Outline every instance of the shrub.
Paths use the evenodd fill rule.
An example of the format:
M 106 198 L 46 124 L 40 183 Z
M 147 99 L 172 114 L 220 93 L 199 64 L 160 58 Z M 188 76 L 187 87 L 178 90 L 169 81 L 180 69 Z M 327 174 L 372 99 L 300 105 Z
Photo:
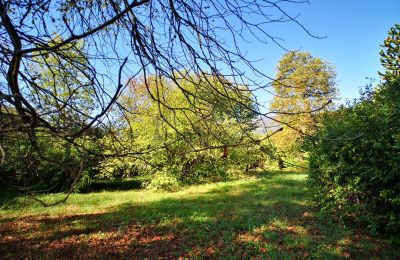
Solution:
M 173 191 L 177 191 L 181 188 L 181 184 L 178 180 L 176 172 L 176 167 L 169 167 L 161 171 L 156 173 L 149 183 L 146 187 L 146 188 L 156 190 Z
M 186 161 L 183 165 L 181 173 L 179 179 L 183 184 L 190 185 L 196 184 L 209 183 L 221 181 L 225 181 L 228 179 L 228 175 L 226 171 L 226 162 L 222 159 L 210 157 L 208 156 L 200 155 L 195 159 Z
M 87 171 L 83 171 L 82 174 L 82 175 L 78 181 L 74 184 L 73 189 L 74 192 L 85 193 L 89 192 L 92 190 L 92 186 L 94 182 L 93 178 L 90 175 Z
M 341 219 L 354 219 L 366 224 L 373 233 L 383 233 L 391 236 L 395 242 L 400 243 L 400 99 L 400 69 L 399 65 L 400 57 L 400 24 L 391 28 L 383 45 L 384 49 L 380 52 L 382 65 L 387 70 L 381 74 L 384 81 L 376 90 L 367 89 L 360 100 L 347 107 L 343 107 L 335 112 L 325 115 L 322 127 L 315 133 L 314 138 L 309 138 L 305 145 L 310 154 L 309 161 L 311 170 L 310 179 L 315 199 L 321 206 L 323 210 L 333 213 Z
M 342 107 L 338 111 L 325 115 L 322 126 L 313 137 L 307 141 L 306 148 L 309 153 L 309 161 L 311 170 L 310 179 L 315 199 L 322 209 L 331 213 L 343 220 L 353 219 L 365 224 L 375 233 L 384 233 L 398 238 L 400 230 L 400 96 L 400 79 L 386 82 L 374 91 L 368 89 L 361 99 L 346 107 Z
M 123 179 L 121 180 L 117 179 L 114 179 L 110 180 L 97 180 L 92 183 L 91 188 L 92 191 L 105 190 L 129 190 L 138 189 L 142 188 L 143 180 L 133 179 Z

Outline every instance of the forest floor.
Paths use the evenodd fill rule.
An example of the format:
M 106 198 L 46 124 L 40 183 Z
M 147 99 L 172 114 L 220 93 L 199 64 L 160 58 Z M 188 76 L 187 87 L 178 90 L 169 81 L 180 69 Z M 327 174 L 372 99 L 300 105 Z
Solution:
M 192 258 L 198 256 L 212 258 L 235 258 L 274 259 L 293 258 L 298 259 L 315 258 L 396 259 L 400 258 L 400 250 L 390 245 L 387 240 L 375 238 L 360 230 L 344 226 L 323 217 L 312 205 L 307 187 L 305 173 L 288 172 L 263 172 L 244 180 L 195 186 L 173 193 L 142 190 L 130 191 L 108 191 L 85 194 L 73 194 L 65 204 L 46 208 L 31 200 L 22 198 L 15 198 L 4 205 L 0 210 L 0 259 L 36 258 L 127 258 L 131 259 Z M 63 194 L 44 195 L 42 199 L 52 201 L 62 198 Z

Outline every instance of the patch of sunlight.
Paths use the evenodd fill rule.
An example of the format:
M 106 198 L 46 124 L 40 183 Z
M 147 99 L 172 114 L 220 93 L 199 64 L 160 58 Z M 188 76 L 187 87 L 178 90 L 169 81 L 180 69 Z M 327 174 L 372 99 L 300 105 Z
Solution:
M 218 193 L 218 192 L 223 193 L 231 190 L 233 187 L 244 184 L 245 184 L 249 185 L 259 180 L 254 178 L 255 179 L 249 179 L 232 181 L 217 183 L 204 184 L 200 185 L 192 186 L 186 188 L 176 193 L 177 196 L 189 195 L 193 194 L 197 196 L 198 194 L 207 193 L 211 191 Z
M 270 226 L 271 230 L 282 229 L 283 229 L 288 225 L 287 220 L 283 219 L 274 219 L 270 222 Z
M 284 221 L 278 220 L 274 221 L 268 225 L 263 225 L 259 227 L 254 228 L 251 232 L 257 235 L 261 235 L 267 232 L 276 231 L 295 234 L 297 235 L 304 236 L 308 236 L 308 234 L 307 229 L 299 225 L 291 225 Z
M 103 231 L 97 231 L 99 232 L 89 234 L 86 238 L 93 239 L 91 240 L 95 239 L 104 240 L 109 238 L 115 236 L 115 232 L 113 231 L 107 231 L 101 232 Z
M 107 212 L 123 204 L 132 204 L 136 205 L 152 203 L 166 199 L 176 199 L 180 200 L 194 198 L 205 195 L 210 199 L 223 195 L 227 195 L 236 197 L 241 196 L 246 193 L 256 195 L 254 189 L 259 190 L 260 194 L 269 192 L 269 190 L 282 190 L 284 196 L 285 183 L 280 183 L 289 180 L 294 180 L 298 181 L 305 180 L 307 174 L 294 174 L 287 173 L 270 177 L 266 175 L 261 178 L 254 177 L 233 181 L 193 186 L 185 188 L 178 192 L 157 192 L 149 190 L 115 191 L 103 191 L 84 194 L 71 194 L 66 203 L 51 207 L 45 208 L 37 202 L 31 199 L 17 198 L 21 203 L 18 210 L 18 206 L 0 210 L 1 215 L 9 217 L 20 217 L 30 215 L 40 215 L 45 214 L 53 216 L 68 213 L 80 214 L 87 213 Z M 49 204 L 63 199 L 67 195 L 62 193 L 49 194 L 38 197 Z M 278 192 L 269 195 L 263 199 L 263 205 L 269 205 L 274 200 L 278 200 L 282 195 Z M 301 205 L 308 205 L 308 202 L 300 199 L 298 199 L 292 201 Z M 22 203 L 25 206 L 21 207 Z M 273 200 L 271 196 L 275 197 Z
M 205 222 L 216 221 L 216 217 L 213 217 L 209 216 L 205 213 L 193 212 L 193 213 L 189 218 L 189 220 L 196 222 L 205 223 Z
M 173 218 L 165 217 L 163 217 L 160 221 L 158 225 L 160 227 L 169 227 L 179 225 L 177 224 L 183 223 L 182 219 L 177 217 Z
M 285 174 L 279 176 L 285 177 L 287 179 L 294 180 L 298 180 L 303 181 L 307 179 L 308 174 L 304 174 L 306 173 L 302 174 L 289 174 L 285 175 Z
M 341 239 L 339 240 L 338 240 L 337 244 L 340 245 L 346 246 L 350 244 L 351 244 L 351 240 L 349 238 L 345 237 Z
M 302 199 L 291 199 L 290 202 L 294 204 L 298 204 L 300 206 L 309 206 L 313 203 L 312 202 L 311 200 L 304 199 L 304 198 Z
M 262 237 L 258 234 L 247 233 L 249 232 L 241 234 L 240 235 L 239 233 L 236 239 L 238 242 L 247 243 L 252 243 L 257 242 L 262 240 Z

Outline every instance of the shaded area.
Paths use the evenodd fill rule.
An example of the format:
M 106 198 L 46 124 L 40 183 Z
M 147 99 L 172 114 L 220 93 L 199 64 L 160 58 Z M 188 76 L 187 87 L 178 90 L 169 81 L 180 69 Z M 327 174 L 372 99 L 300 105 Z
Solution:
M 230 185 L 214 186 L 204 193 L 190 193 L 183 197 L 167 197 L 160 193 L 160 200 L 143 203 L 123 203 L 105 211 L 91 214 L 76 214 L 70 212 L 57 216 L 32 216 L 0 222 L 0 252 L 2 256 L 35 258 L 44 256 L 61 258 L 80 257 L 91 257 L 168 258 L 202 256 L 207 257 L 225 257 L 229 256 L 248 257 L 286 258 L 290 257 L 299 258 L 317 257 L 334 258 L 352 257 L 361 258 L 395 258 L 400 256 L 394 248 L 363 233 L 346 229 L 336 223 L 329 222 L 317 214 L 317 210 L 311 207 L 308 198 L 305 176 L 301 174 L 287 173 L 262 174 L 259 179 Z
M 112 190 L 124 190 L 141 189 L 142 185 L 145 180 L 143 179 L 123 179 L 119 180 L 103 180 L 95 181 L 91 184 L 90 189 L 91 191 Z

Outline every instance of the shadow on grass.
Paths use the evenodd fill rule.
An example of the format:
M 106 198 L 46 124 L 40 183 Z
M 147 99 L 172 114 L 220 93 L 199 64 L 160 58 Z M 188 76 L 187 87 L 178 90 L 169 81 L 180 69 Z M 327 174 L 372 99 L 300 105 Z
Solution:
M 120 180 L 106 180 L 96 181 L 91 185 L 90 189 L 91 191 L 112 190 L 118 191 L 119 190 L 124 191 L 128 190 L 141 189 L 142 187 L 143 180 L 131 179 L 122 179 Z
M 0 254 L 4 256 L 33 258 L 42 257 L 61 258 L 65 257 L 104 258 L 114 257 L 143 258 L 168 258 L 201 256 L 210 257 L 219 257 L 236 256 L 240 258 L 254 257 L 281 258 L 292 257 L 296 258 L 319 257 L 331 258 L 352 257 L 391 257 L 390 251 L 383 255 L 386 248 L 367 236 L 352 233 L 334 223 L 327 223 L 313 211 L 308 201 L 308 193 L 304 179 L 299 174 L 287 173 L 267 173 L 262 178 L 241 184 L 220 186 L 205 193 L 186 194 L 186 197 L 166 198 L 150 203 L 124 203 L 103 213 L 78 215 L 67 211 L 65 216 L 50 217 L 46 216 L 28 217 L 6 223 L 0 223 Z

